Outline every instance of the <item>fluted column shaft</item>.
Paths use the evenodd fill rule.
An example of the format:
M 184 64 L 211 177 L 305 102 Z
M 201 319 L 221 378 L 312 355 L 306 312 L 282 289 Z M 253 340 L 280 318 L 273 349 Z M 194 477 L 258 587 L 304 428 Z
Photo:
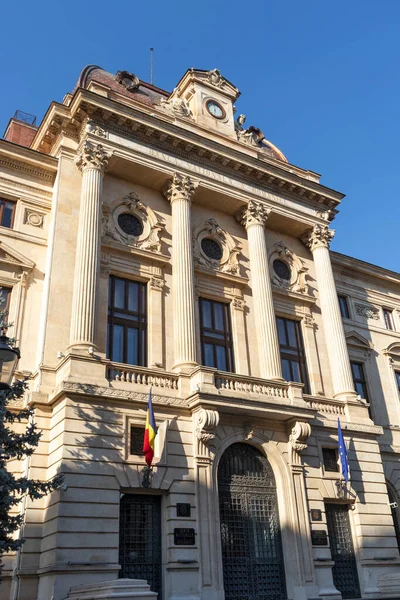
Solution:
M 248 239 L 253 303 L 255 317 L 259 356 L 260 374 L 262 378 L 271 379 L 282 379 L 281 363 L 276 321 L 268 263 L 267 247 L 265 237 L 265 226 L 270 210 L 262 204 L 251 201 L 238 216 L 240 222 L 246 227 Z
M 197 365 L 196 356 L 195 321 L 194 277 L 191 233 L 191 198 L 197 186 L 190 178 L 176 173 L 173 179 L 169 184 L 165 193 L 172 206 L 172 232 L 173 252 L 172 259 L 173 281 L 172 285 L 173 293 L 174 339 L 174 368 L 192 368 Z
M 101 193 L 104 169 L 107 165 L 109 155 L 100 145 L 96 146 L 86 141 L 76 161 L 77 166 L 82 170 L 82 183 L 76 254 L 76 256 L 70 338 L 70 346 L 77 347 L 95 346 L 95 333 L 98 277 L 100 261 L 100 231 Z
M 329 230 L 327 226 L 316 225 L 306 236 L 303 240 L 310 249 L 313 255 L 321 309 L 334 393 L 334 397 L 356 396 L 341 315 L 329 252 L 329 245 L 335 231 Z

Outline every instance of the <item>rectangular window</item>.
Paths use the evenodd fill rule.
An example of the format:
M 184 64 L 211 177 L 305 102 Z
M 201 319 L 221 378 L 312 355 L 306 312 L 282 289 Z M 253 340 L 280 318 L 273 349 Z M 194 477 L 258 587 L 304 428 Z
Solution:
M 309 394 L 309 387 L 304 349 L 299 322 L 279 317 L 278 316 L 277 322 L 283 377 L 286 381 L 300 382 L 304 383 L 304 392 Z
M 213 367 L 223 371 L 234 372 L 233 352 L 233 348 L 230 317 L 229 304 L 209 300 L 200 298 L 199 302 L 200 310 L 200 318 L 201 340 L 202 364 L 205 366 Z
M 383 313 L 385 325 L 388 330 L 394 330 L 393 321 L 393 315 L 391 310 L 387 309 L 383 309 Z
M 338 457 L 337 450 L 333 448 L 322 448 L 323 460 L 324 468 L 325 472 L 339 472 Z
M 362 398 L 368 401 L 368 397 L 366 380 L 365 378 L 364 367 L 362 363 L 351 361 L 351 366 L 353 378 L 355 389 L 358 395 Z
M 395 371 L 395 375 L 397 387 L 400 396 L 400 371 Z
M 112 361 L 134 365 L 147 366 L 147 302 L 146 285 L 142 283 L 111 276 L 109 287 L 108 330 L 107 355 Z
M 129 451 L 130 455 L 134 455 L 141 456 L 143 455 L 143 448 L 145 428 L 143 427 L 131 425 L 130 428 L 130 436 Z
M 16 203 L 5 199 L 0 199 L 0 225 L 8 228 L 12 228 L 13 224 Z
M 338 295 L 338 296 L 340 311 L 342 318 L 344 318 L 349 319 L 350 317 L 348 305 L 348 300 L 346 296 Z

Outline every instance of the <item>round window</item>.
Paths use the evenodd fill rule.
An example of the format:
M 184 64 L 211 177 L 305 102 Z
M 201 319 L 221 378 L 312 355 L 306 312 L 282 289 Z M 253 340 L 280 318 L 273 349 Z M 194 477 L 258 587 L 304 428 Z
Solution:
M 291 272 L 290 268 L 286 263 L 281 260 L 277 259 L 276 258 L 273 262 L 273 268 L 277 276 L 281 279 L 286 281 L 290 281 L 291 277 Z
M 135 236 L 137 237 L 141 235 L 143 231 L 143 225 L 139 218 L 129 213 L 123 213 L 118 216 L 118 224 L 122 231 L 128 235 Z
M 214 239 L 210 238 L 203 238 L 201 241 L 201 247 L 205 255 L 209 258 L 215 260 L 221 260 L 223 255 L 223 251 L 221 247 Z

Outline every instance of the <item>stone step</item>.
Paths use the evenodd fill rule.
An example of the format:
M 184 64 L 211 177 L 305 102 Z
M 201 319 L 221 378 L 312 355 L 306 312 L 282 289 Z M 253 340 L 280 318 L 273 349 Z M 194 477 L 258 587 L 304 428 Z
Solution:
M 122 579 L 81 585 L 71 587 L 69 594 L 65 600 L 106 600 L 110 599 L 123 600 L 157 600 L 157 593 L 151 591 L 149 586 L 146 580 Z

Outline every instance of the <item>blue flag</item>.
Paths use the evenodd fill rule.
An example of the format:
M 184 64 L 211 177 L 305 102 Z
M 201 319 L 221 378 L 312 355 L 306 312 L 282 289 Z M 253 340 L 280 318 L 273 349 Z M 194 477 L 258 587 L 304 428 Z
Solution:
M 349 481 L 349 467 L 347 450 L 343 436 L 340 423 L 340 419 L 338 417 L 338 447 L 339 461 L 342 474 L 347 484 Z

